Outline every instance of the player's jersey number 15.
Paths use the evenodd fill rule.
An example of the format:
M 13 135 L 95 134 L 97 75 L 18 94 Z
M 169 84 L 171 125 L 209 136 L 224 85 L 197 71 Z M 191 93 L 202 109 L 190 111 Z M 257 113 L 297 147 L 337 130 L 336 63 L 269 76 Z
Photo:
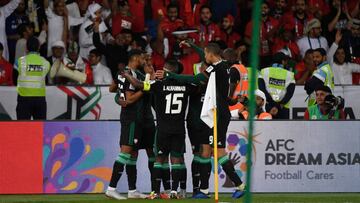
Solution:
M 184 93 L 169 93 L 171 94 L 167 94 L 165 98 L 166 100 L 166 106 L 165 113 L 168 114 L 177 114 L 181 113 L 182 107 L 182 100 L 184 96 Z

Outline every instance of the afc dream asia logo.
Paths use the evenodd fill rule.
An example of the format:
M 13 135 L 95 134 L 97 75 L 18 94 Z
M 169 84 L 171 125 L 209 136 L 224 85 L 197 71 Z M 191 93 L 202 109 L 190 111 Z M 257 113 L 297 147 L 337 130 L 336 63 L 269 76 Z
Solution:
M 236 172 L 243 181 L 245 181 L 245 177 L 247 168 L 246 163 L 246 158 L 248 143 L 248 132 L 246 128 L 244 128 L 242 132 L 230 131 L 228 131 L 227 142 L 227 150 L 229 155 L 229 159 L 231 160 L 234 165 L 235 170 Z M 219 166 L 219 175 L 220 179 L 225 179 L 224 184 L 223 182 L 223 187 L 227 188 L 234 187 L 233 183 L 232 182 L 226 175 L 224 171 Z M 262 144 L 258 141 L 257 140 L 257 136 L 261 134 L 262 133 L 254 133 L 253 138 L 252 150 L 253 158 L 253 162 L 256 162 L 256 144 Z

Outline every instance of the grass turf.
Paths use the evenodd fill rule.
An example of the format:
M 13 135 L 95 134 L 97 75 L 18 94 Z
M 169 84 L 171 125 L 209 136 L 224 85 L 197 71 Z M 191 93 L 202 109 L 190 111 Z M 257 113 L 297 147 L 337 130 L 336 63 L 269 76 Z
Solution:
M 360 203 L 360 193 L 283 193 L 265 194 L 255 193 L 252 197 L 252 203 Z M 28 202 L 35 203 L 33 202 L 40 203 L 56 202 L 67 203 L 106 203 L 117 202 L 117 200 L 108 199 L 102 194 L 64 194 L 62 195 L 0 195 L 0 203 L 23 203 Z M 214 199 L 197 200 L 193 199 L 183 199 L 181 200 L 124 200 L 121 202 L 128 202 L 141 203 L 150 202 L 152 203 L 161 202 L 194 203 L 214 202 Z M 239 203 L 244 202 L 244 197 L 236 200 L 231 198 L 230 194 L 221 194 L 219 199 L 219 203 L 224 202 L 234 202 Z

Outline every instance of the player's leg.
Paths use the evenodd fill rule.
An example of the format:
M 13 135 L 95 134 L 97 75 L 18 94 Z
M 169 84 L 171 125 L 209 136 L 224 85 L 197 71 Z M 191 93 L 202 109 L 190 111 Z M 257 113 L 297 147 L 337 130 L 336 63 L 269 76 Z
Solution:
M 182 162 L 182 158 L 185 147 L 185 135 L 183 134 L 171 134 L 171 139 L 169 143 L 171 152 L 170 154 L 171 162 L 171 175 L 172 179 L 171 194 L 171 198 L 177 198 L 177 190 L 179 186 L 180 180 L 184 170 L 186 170 L 185 164 Z
M 200 155 L 200 147 L 198 136 L 195 129 L 188 123 L 187 122 L 187 127 L 189 139 L 192 146 L 193 157 L 191 165 L 192 180 L 193 188 L 193 195 L 194 195 L 199 191 L 200 187 L 200 161 L 199 163 Z
M 162 180 L 164 191 L 164 192 L 160 194 L 161 198 L 164 199 L 168 199 L 170 198 L 171 186 L 171 176 L 169 160 L 169 156 L 167 156 L 162 165 Z
M 148 167 L 150 175 L 151 185 L 151 191 L 154 191 L 154 182 L 153 169 L 155 160 L 154 145 L 156 130 L 153 120 L 145 120 L 143 126 L 144 126 L 142 129 L 142 136 L 140 140 L 139 141 L 139 149 L 145 149 L 148 159 Z
M 200 183 L 200 188 L 199 193 L 198 191 L 194 197 L 195 198 L 208 198 L 209 190 L 209 180 L 211 172 L 212 165 L 211 164 L 211 155 L 212 149 L 210 145 L 211 144 L 203 144 L 201 145 L 199 162 L 200 162 L 199 166 L 200 172 L 200 179 L 201 185 Z
M 226 134 L 229 122 L 229 120 L 225 119 L 219 119 L 218 126 L 218 162 L 222 167 L 224 171 L 229 178 L 234 184 L 236 188 L 236 190 L 233 194 L 234 199 L 235 198 L 239 198 L 244 195 L 245 183 L 244 185 L 240 178 L 235 171 L 233 163 L 229 160 L 228 155 L 225 149 L 226 143 Z
M 179 179 L 180 190 L 178 196 L 178 197 L 182 199 L 186 198 L 186 192 L 187 176 L 187 169 L 185 163 L 184 154 L 183 152 L 180 162 L 181 166 L 180 173 L 180 181 Z M 185 144 L 184 145 L 185 147 Z

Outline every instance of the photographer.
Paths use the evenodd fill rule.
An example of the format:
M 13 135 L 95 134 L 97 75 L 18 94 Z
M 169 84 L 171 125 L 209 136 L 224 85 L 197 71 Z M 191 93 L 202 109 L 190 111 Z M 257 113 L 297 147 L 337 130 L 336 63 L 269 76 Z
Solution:
M 345 114 L 343 110 L 344 106 L 344 99 L 340 97 L 341 96 L 336 97 L 332 94 L 331 89 L 327 86 L 319 86 L 315 89 L 316 97 L 316 104 L 309 107 L 307 109 L 305 112 L 304 117 L 305 120 L 332 120 L 345 119 Z
M 237 104 L 233 106 L 230 106 L 231 116 L 233 119 L 246 120 L 248 119 L 249 112 L 248 111 L 249 99 L 245 96 L 239 96 L 238 100 L 240 105 Z M 271 120 L 273 116 L 265 111 L 266 97 L 264 93 L 261 90 L 257 89 L 256 91 L 255 89 L 256 101 L 255 119 L 262 120 Z

